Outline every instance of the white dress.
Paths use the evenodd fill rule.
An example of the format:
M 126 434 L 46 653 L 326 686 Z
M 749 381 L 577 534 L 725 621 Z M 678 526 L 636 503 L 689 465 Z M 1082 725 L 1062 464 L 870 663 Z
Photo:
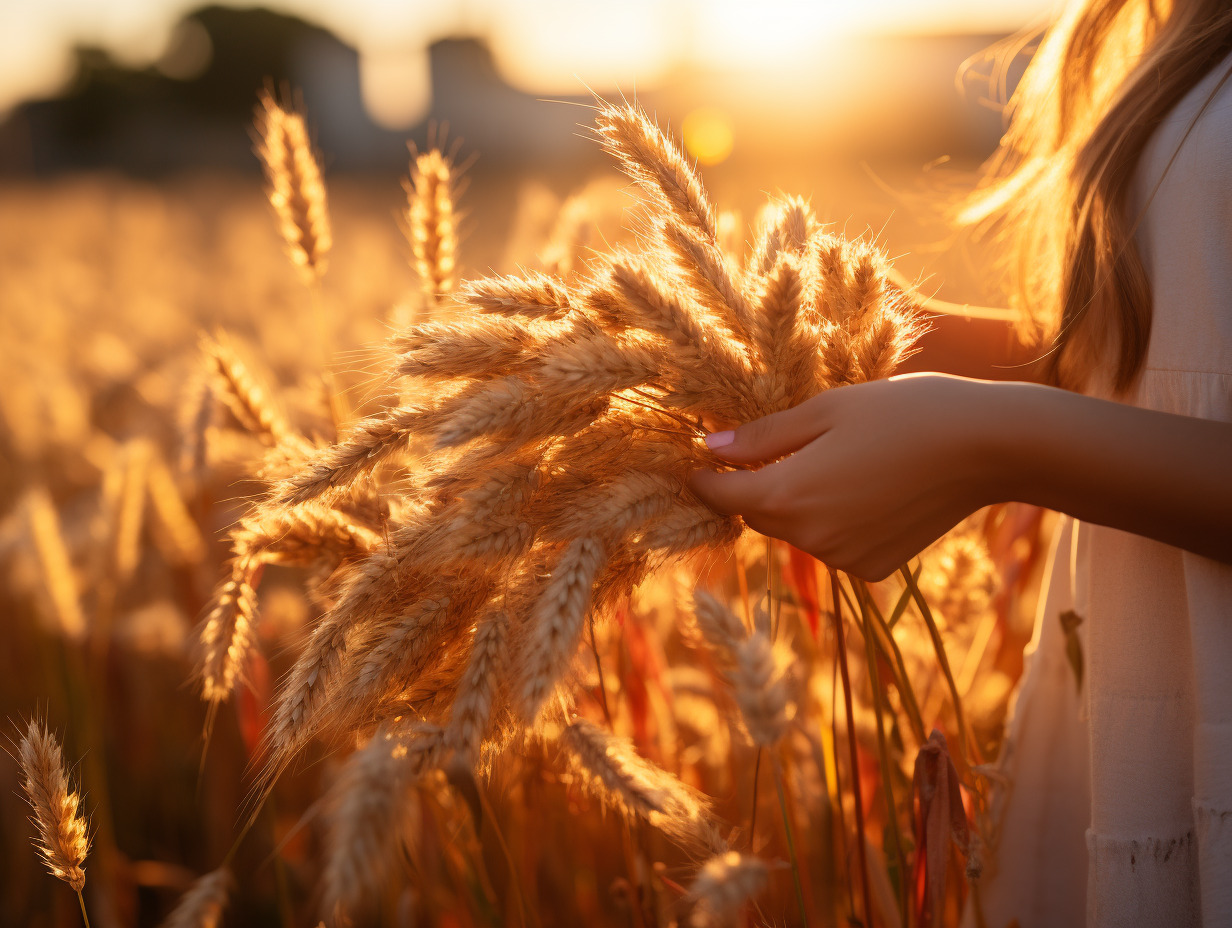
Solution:
M 988 928 L 1003 928 L 1015 918 L 1021 928 L 1140 926 L 1232 926 L 1232 567 L 1124 532 L 1063 519 L 1054 545 L 1050 584 L 1042 604 L 1000 765 L 1005 784 L 998 797 L 999 843 L 979 892 Z M 1219 83 L 1232 66 L 1231 55 L 1186 96 L 1160 126 L 1145 149 L 1134 179 L 1129 216 L 1145 213 L 1135 238 L 1153 288 L 1153 324 L 1144 373 L 1127 402 L 1140 407 L 1232 423 L 1232 79 Z M 1066 655 L 1060 614 L 1070 609 L 1084 620 L 1077 630 L 1086 669 L 1081 690 Z

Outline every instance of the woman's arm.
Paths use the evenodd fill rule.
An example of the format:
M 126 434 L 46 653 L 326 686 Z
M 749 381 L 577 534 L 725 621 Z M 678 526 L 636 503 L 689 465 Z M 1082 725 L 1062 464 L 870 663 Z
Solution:
M 708 438 L 716 454 L 736 464 L 772 462 L 755 471 L 697 472 L 691 482 L 696 493 L 717 511 L 741 514 L 754 530 L 785 539 L 833 566 L 872 580 L 884 577 L 973 511 L 994 502 L 1021 501 L 1065 512 L 1078 518 L 1146 536 L 1232 565 L 1232 424 L 1154 412 L 1028 383 L 997 383 L 926 373 L 827 391 L 794 408 Z

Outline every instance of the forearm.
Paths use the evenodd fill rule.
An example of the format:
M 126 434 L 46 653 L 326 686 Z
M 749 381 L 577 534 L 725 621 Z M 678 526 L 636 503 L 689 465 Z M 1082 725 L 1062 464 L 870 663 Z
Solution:
M 1232 565 L 1232 424 L 1156 412 L 1031 384 L 988 384 L 993 401 L 987 409 L 985 441 L 993 477 L 990 492 L 997 497 L 1031 503 L 1070 514 L 1078 519 L 1140 534 Z

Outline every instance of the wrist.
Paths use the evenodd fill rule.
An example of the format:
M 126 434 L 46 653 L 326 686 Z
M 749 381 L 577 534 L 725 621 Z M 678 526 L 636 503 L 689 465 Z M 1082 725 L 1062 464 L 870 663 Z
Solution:
M 1038 503 L 1042 488 L 1038 454 L 1046 438 L 1047 413 L 1040 409 L 1046 402 L 1050 389 L 1023 382 L 994 382 L 982 381 L 977 383 L 978 395 L 974 419 L 976 429 L 970 453 L 976 471 L 975 484 L 983 505 L 1007 502 Z

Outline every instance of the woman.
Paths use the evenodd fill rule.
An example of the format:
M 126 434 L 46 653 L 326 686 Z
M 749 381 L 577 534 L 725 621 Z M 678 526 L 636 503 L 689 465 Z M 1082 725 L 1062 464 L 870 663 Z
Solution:
M 981 320 L 941 315 L 915 361 L 916 368 L 963 375 L 918 374 L 830 391 L 793 409 L 708 437 L 721 458 L 761 469 L 695 474 L 694 490 L 711 505 L 862 577 L 880 579 L 974 510 L 995 501 L 1022 501 L 1065 512 L 1033 646 L 1001 764 L 1008 787 L 999 810 L 1000 843 L 980 896 L 987 925 L 1232 925 L 1232 79 L 1232 10 L 1226 0 L 1090 0 L 1073 8 L 1048 32 L 1011 103 L 1011 127 L 963 218 L 1000 220 L 1016 272 L 1018 308 L 1044 337 L 1040 362 L 1023 368 L 1030 352 L 1005 352 L 1009 323 L 988 311 Z M 1060 615 L 1077 620 L 1087 667 L 1081 689 L 1065 662 Z M 1043 383 L 978 380 L 1028 371 Z

